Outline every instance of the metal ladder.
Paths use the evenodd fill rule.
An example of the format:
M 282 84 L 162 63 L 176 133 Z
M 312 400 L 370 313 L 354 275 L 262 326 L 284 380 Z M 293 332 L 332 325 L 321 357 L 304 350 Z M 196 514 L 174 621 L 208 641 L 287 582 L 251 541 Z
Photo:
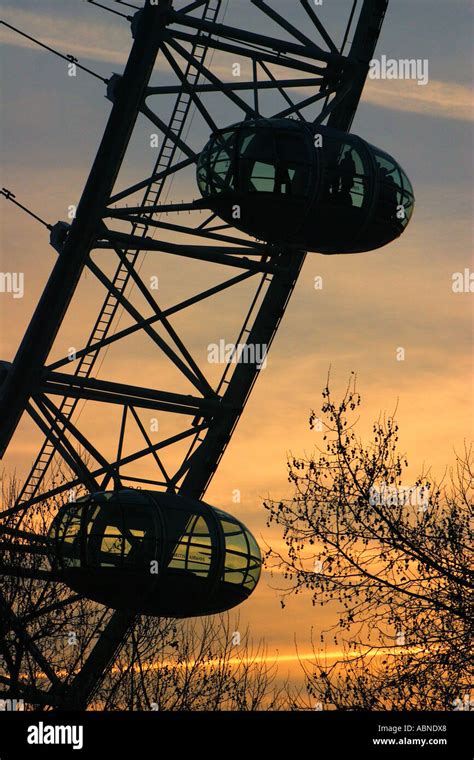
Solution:
M 45 439 L 25 481 L 16 501 L 16 507 L 35 497 L 55 454 L 55 445 L 49 438 Z M 87 348 L 107 337 L 120 304 L 115 295 L 110 291 L 105 299 L 85 348 Z M 191 93 L 187 91 L 180 91 L 171 116 L 170 130 L 177 138 L 181 137 L 192 102 Z M 172 164 L 177 148 L 175 141 L 167 137 L 163 140 L 153 174 L 165 172 Z M 74 373 L 75 377 L 88 378 L 91 373 L 99 354 L 98 350 L 94 350 L 81 356 Z M 166 181 L 166 176 L 162 176 L 148 186 L 143 199 L 143 205 L 154 206 L 158 203 Z M 114 286 L 120 294 L 124 293 L 131 276 L 126 266 L 120 262 L 112 281 Z M 216 22 L 223 0 L 209 0 L 204 7 L 202 18 L 206 21 Z M 81 399 L 65 397 L 59 407 L 60 414 L 69 421 Z M 199 72 L 189 61 L 185 71 L 186 80 L 192 89 L 197 85 L 200 76 Z M 200 43 L 193 46 L 193 55 L 200 63 L 204 62 L 208 49 L 206 45 Z M 125 257 L 129 264 L 134 267 L 140 254 L 139 250 L 125 251 Z M 133 225 L 132 234 L 140 233 L 143 238 L 149 229 L 146 224 L 141 223 Z M 56 419 L 59 429 L 63 431 L 65 427 L 61 420 Z

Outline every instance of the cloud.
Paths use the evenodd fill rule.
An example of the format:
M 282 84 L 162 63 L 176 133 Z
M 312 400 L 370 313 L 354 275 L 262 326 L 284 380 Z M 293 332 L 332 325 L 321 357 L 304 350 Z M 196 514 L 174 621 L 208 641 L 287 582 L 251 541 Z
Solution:
M 131 41 L 128 24 L 106 24 L 97 16 L 92 24 L 87 20 L 74 19 L 73 27 L 69 18 L 22 10 L 8 6 L 4 9 L 6 21 L 61 52 L 71 53 L 78 57 L 111 64 L 125 65 Z M 453 120 L 474 121 L 474 114 L 471 91 L 467 86 L 432 79 L 426 86 L 419 86 L 415 80 L 367 80 L 361 101 L 376 107 Z M 31 49 L 35 44 L 3 27 L 0 31 L 0 41 L 6 44 Z M 213 63 L 213 71 L 224 79 L 231 80 L 229 58 L 218 52 Z M 284 66 L 271 67 L 276 77 L 285 77 L 292 75 Z M 250 76 L 250 67 L 242 60 L 242 77 Z M 303 88 L 299 91 L 302 99 L 308 97 L 314 90 Z M 305 77 L 302 71 L 298 76 Z
M 125 65 L 131 41 L 128 25 L 122 27 L 95 21 L 92 25 L 84 13 L 84 20 L 66 18 L 61 16 L 22 10 L 6 6 L 4 10 L 4 21 L 64 54 L 69 54 L 101 62 Z M 4 44 L 24 49 L 42 50 L 32 42 L 2 25 L 0 29 L 0 41 Z M 128 35 L 129 47 L 123 44 Z
M 436 80 L 432 80 L 425 86 L 418 85 L 415 80 L 367 80 L 362 100 L 371 105 L 392 110 L 409 112 L 441 118 L 470 121 L 474 121 L 474 111 L 471 92 L 469 88 L 463 85 Z
M 377 80 L 367 79 L 362 96 L 362 102 L 381 108 L 441 118 L 474 121 L 474 110 L 471 89 L 464 85 L 432 79 L 425 85 L 418 85 L 415 80 Z M 214 57 L 213 72 L 226 81 L 236 81 L 230 74 L 231 70 L 228 60 L 221 52 Z M 294 72 L 283 66 L 270 66 L 274 76 L 279 79 L 293 78 Z M 295 100 L 303 100 L 313 94 L 313 88 L 303 87 L 298 90 L 293 90 Z M 242 59 L 242 79 L 252 79 L 250 62 Z M 313 75 L 298 72 L 297 78 L 308 78 Z

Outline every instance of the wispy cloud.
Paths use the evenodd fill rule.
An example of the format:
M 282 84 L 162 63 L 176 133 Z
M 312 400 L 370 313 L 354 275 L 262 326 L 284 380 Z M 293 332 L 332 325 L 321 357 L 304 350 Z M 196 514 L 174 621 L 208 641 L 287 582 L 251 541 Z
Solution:
M 397 80 L 377 80 L 367 79 L 361 101 L 374 106 L 397 111 L 409 112 L 439 118 L 474 121 L 474 106 L 472 92 L 468 86 L 432 79 L 425 85 L 420 85 L 414 80 L 401 79 Z M 277 76 L 283 78 L 291 76 L 291 72 L 283 67 L 275 67 L 272 72 Z M 300 91 L 302 99 L 312 94 L 312 90 L 304 88 Z
M 430 80 L 426 86 L 419 86 L 414 80 L 368 80 L 363 95 L 363 100 L 372 105 L 398 111 L 403 111 L 441 118 L 474 121 L 474 110 L 472 92 L 467 86 L 436 80 Z
M 4 11 L 5 20 L 61 52 L 71 53 L 78 57 L 105 63 L 125 65 L 131 40 L 127 24 L 107 24 L 98 17 L 93 25 L 87 20 L 74 20 L 73 27 L 69 18 L 16 9 L 12 6 L 5 6 Z M 446 119 L 474 121 L 474 110 L 471 90 L 468 86 L 432 79 L 425 87 L 411 80 L 368 80 L 363 95 L 363 101 L 377 107 Z M 1 26 L 0 39 L 2 43 L 22 48 L 33 48 L 33 43 Z M 227 59 L 217 53 L 212 70 L 224 79 L 229 79 L 231 70 Z M 276 76 L 288 77 L 289 73 L 283 66 L 273 67 L 273 71 Z M 242 61 L 242 77 L 246 76 L 248 66 Z M 311 93 L 304 88 L 300 92 L 302 99 Z
M 123 27 L 97 22 L 92 25 L 85 15 L 83 20 L 66 18 L 59 15 L 52 15 L 17 9 L 7 5 L 3 10 L 4 21 L 64 54 L 70 53 L 76 56 L 104 63 L 125 65 L 129 51 L 124 42 L 128 34 L 130 47 L 132 41 L 128 26 L 124 23 Z M 0 43 L 26 49 L 41 50 L 32 42 L 2 25 L 0 29 Z
M 38 38 L 47 45 L 66 53 L 72 53 L 79 58 L 84 58 L 104 63 L 125 65 L 129 48 L 123 43 L 129 33 L 127 23 L 122 26 L 103 22 L 97 17 L 92 25 L 89 18 L 75 19 L 73 31 L 70 19 L 57 15 L 53 16 L 6 7 L 4 11 L 5 21 Z M 474 121 L 473 97 L 470 88 L 464 85 L 432 80 L 426 86 L 420 86 L 415 81 L 405 80 L 368 80 L 363 95 L 363 101 L 377 107 L 434 117 L 467 121 Z M 0 42 L 22 48 L 32 48 L 35 44 L 2 26 L 0 32 Z M 229 78 L 229 63 L 222 61 L 220 53 L 214 62 L 213 70 L 225 79 Z M 277 76 L 287 77 L 291 72 L 280 66 L 273 69 Z M 302 98 L 309 95 L 305 88 L 300 91 Z M 246 68 L 245 63 L 242 72 L 244 77 Z

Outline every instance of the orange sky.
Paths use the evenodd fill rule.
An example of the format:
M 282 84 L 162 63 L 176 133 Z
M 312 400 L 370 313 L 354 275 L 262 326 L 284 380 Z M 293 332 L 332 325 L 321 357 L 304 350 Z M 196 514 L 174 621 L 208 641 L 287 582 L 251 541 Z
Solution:
M 311 408 L 320 408 L 320 395 L 330 365 L 334 392 L 342 393 L 351 371 L 356 371 L 363 400 L 360 432 L 368 434 L 380 411 L 391 412 L 397 403 L 402 447 L 409 456 L 411 484 L 424 463 L 439 477 L 472 433 L 472 293 L 452 293 L 452 274 L 471 266 L 471 175 L 465 154 L 471 138 L 472 110 L 467 82 L 456 80 L 456 71 L 463 71 L 462 50 L 450 69 L 437 70 L 435 64 L 440 38 L 434 38 L 422 55 L 432 55 L 432 81 L 424 88 L 410 82 L 369 82 L 353 131 L 396 156 L 414 183 L 417 204 L 413 220 L 403 238 L 379 252 L 352 256 L 309 255 L 268 359 L 225 456 L 206 495 L 206 501 L 238 515 L 260 541 L 279 545 L 280 536 L 266 528 L 262 500 L 292 495 L 286 479 L 286 454 L 310 452 L 321 434 L 309 431 L 307 421 Z M 19 90 L 7 87 L 8 108 L 4 136 L 7 149 L 3 161 L 4 185 L 50 222 L 66 218 L 67 206 L 77 201 L 109 109 L 97 83 L 83 79 L 76 90 L 42 53 L 11 46 L 8 51 L 22 67 L 16 76 Z M 24 271 L 26 286 L 23 300 L 0 294 L 1 359 L 12 359 L 56 257 L 41 226 L 10 207 L 2 220 L 2 271 Z M 254 638 L 266 637 L 270 656 L 294 657 L 294 636 L 302 652 L 310 650 L 310 628 L 317 632 L 334 618 L 335 609 L 314 610 L 308 598 L 298 597 L 281 610 L 277 590 L 278 580 L 264 573 L 256 592 L 239 610 L 242 629 L 249 623 Z M 195 357 L 205 361 L 208 342 L 233 341 L 249 295 L 244 288 L 196 308 L 192 318 L 175 321 Z M 106 358 L 98 377 L 175 388 L 177 379 L 144 339 L 134 340 Z M 106 72 L 119 69 L 128 38 L 120 25 L 98 18 L 93 29 L 81 18 L 67 47 Z M 196 293 L 200 283 L 216 275 L 210 267 L 152 253 L 142 273 L 160 275 L 160 306 Z M 102 293 L 90 274 L 84 275 L 54 353 L 61 357 L 70 346 L 79 346 L 94 319 Z M 24 475 L 37 449 L 38 438 L 30 422 L 22 422 L 5 460 L 6 471 Z M 117 418 L 88 403 L 80 423 L 93 432 L 95 446 L 106 451 L 115 445 Z M 7 7 L 7 19 L 34 32 L 45 28 L 45 18 L 26 2 Z M 387 43 L 381 51 L 396 52 L 397 34 L 407 33 L 402 18 L 395 9 L 387 18 Z M 191 176 L 174 190 L 174 199 L 199 197 Z M 60 43 L 67 19 L 58 18 L 42 37 Z M 140 123 L 133 149 L 137 151 L 151 129 Z M 138 168 L 127 164 L 121 186 L 133 180 Z M 160 419 L 162 436 L 173 430 L 173 421 Z M 405 347 L 406 361 L 396 361 L 396 348 Z M 232 504 L 233 489 L 241 490 L 241 505 Z M 314 277 L 323 277 L 323 290 L 314 290 Z

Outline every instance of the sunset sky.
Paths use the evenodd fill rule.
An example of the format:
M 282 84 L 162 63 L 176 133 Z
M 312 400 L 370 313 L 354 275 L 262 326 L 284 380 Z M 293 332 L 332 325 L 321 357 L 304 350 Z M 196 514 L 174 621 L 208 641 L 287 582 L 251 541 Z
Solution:
M 472 434 L 472 293 L 453 293 L 452 274 L 472 268 L 472 4 L 466 0 L 400 0 L 390 3 L 376 55 L 429 60 L 429 83 L 425 86 L 406 80 L 368 81 L 352 130 L 394 156 L 410 176 L 416 196 L 415 214 L 403 238 L 378 252 L 349 256 L 309 255 L 268 358 L 229 447 L 207 493 L 206 501 L 236 514 L 251 529 L 261 545 L 280 546 L 280 535 L 267 527 L 263 499 L 291 496 L 286 474 L 286 455 L 310 453 L 322 435 L 308 430 L 310 409 L 318 409 L 329 366 L 335 395 L 342 392 L 352 371 L 356 372 L 363 402 L 360 432 L 366 437 L 380 412 L 391 413 L 397 404 L 402 446 L 410 465 L 406 485 L 413 483 L 420 468 L 429 465 L 439 478 Z M 2 75 L 2 184 L 49 223 L 67 219 L 68 206 L 77 203 L 111 108 L 101 83 L 84 73 L 68 78 L 66 63 L 2 28 L 0 38 L 6 45 Z M 128 23 L 79 0 L 19 0 L 3 3 L 4 20 L 79 60 L 103 76 L 122 71 L 131 43 Z M 25 293 L 22 300 L 0 293 L 1 359 L 12 360 L 57 256 L 43 227 L 1 198 L 1 272 L 25 272 Z M 294 655 L 294 638 L 302 654 L 310 650 L 310 630 L 318 633 L 334 619 L 336 610 L 313 608 L 309 597 L 291 599 L 282 611 L 277 590 L 279 579 L 264 572 L 256 592 L 239 610 L 241 629 L 249 625 L 254 639 L 266 637 L 270 656 L 283 655 L 282 669 Z M 242 288 L 199 307 L 193 320 L 177 320 L 195 354 L 204 358 L 207 343 L 234 340 L 239 317 L 243 318 L 250 292 Z M 175 379 L 138 338 L 106 361 L 97 376 L 173 388 Z M 204 278 L 203 265 L 154 254 L 142 272 L 160 276 L 160 306 L 194 293 Z M 83 276 L 53 356 L 64 356 L 70 346 L 79 346 L 93 323 L 103 292 L 89 273 Z M 122 187 L 152 172 L 149 135 L 154 130 L 145 120 L 139 121 L 121 181 Z M 20 426 L 4 461 L 5 471 L 25 476 L 41 440 L 26 420 Z M 247 12 L 245 28 L 286 37 L 245 0 L 230 1 L 224 23 L 239 25 Z M 116 440 L 116 418 L 97 417 L 93 408 L 83 410 L 82 421 L 95 426 L 95 443 L 105 450 Z M 351 3 L 326 1 L 320 15 L 339 42 Z M 174 185 L 168 199 L 176 201 L 200 197 L 191 174 Z M 188 137 L 195 150 L 206 143 L 210 131 L 196 121 Z M 236 112 L 216 104 L 215 117 L 222 127 L 236 120 Z M 231 78 L 228 61 L 216 54 L 212 65 L 223 79 Z M 286 0 L 272 0 L 272 5 L 285 15 L 293 5 Z M 167 70 L 158 68 L 152 82 L 167 81 Z M 241 491 L 241 504 L 231 503 L 234 489 Z M 323 277 L 323 290 L 313 288 L 316 276 Z M 405 361 L 396 361 L 398 347 L 405 348 Z

